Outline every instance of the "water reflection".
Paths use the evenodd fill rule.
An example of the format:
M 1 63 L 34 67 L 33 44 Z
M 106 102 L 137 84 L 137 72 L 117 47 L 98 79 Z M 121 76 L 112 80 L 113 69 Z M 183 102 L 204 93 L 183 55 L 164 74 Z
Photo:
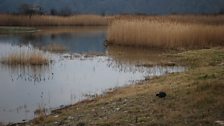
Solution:
M 19 80 L 32 83 L 39 83 L 43 81 L 45 82 L 46 81 L 52 80 L 54 77 L 54 73 L 51 72 L 51 70 L 50 65 L 36 66 L 32 66 L 16 65 L 1 65 L 1 70 L 6 71 L 8 71 L 10 74 L 10 80 L 13 82 L 15 82 Z
M 130 66 L 134 66 L 132 65 L 139 66 L 149 66 L 147 67 L 159 65 L 166 66 L 168 66 L 170 61 L 169 57 L 165 56 L 168 52 L 169 54 L 176 53 L 177 53 L 177 51 L 171 50 L 157 49 L 153 48 L 149 49 L 150 48 L 145 48 L 137 47 L 139 48 L 133 47 L 115 46 L 109 46 L 107 49 L 107 53 L 108 57 L 109 57 L 119 64 L 125 64 L 125 66 L 129 65 Z
M 120 72 L 127 72 L 135 74 L 137 72 L 145 73 L 144 74 L 146 78 L 151 77 L 160 76 L 170 73 L 178 72 L 182 72 L 185 71 L 185 68 L 181 66 L 166 66 L 158 65 L 146 66 L 148 67 L 144 66 L 138 65 L 137 66 L 132 64 L 131 66 L 131 63 L 136 62 L 136 61 L 132 59 L 132 60 L 129 61 L 125 60 L 126 64 L 124 64 L 124 61 L 118 61 L 118 59 L 116 59 L 108 63 L 108 67 L 113 67 L 111 68 L 115 69 Z
M 69 51 L 75 53 L 95 52 L 104 53 L 106 49 L 105 50 L 104 44 L 103 44 L 106 37 L 106 32 L 105 34 L 106 28 L 104 27 L 98 27 L 100 28 L 92 27 L 81 28 L 79 27 L 72 27 L 68 28 L 64 27 L 65 28 L 58 27 L 60 28 L 51 27 L 53 28 L 40 28 L 40 32 L 21 34 L 13 34 L 7 35 L 8 34 L 0 35 L 0 43 L 11 43 L 19 45 L 22 44 L 22 45 L 26 45 L 30 44 L 35 47 L 41 47 L 46 46 L 52 44 L 56 44 L 63 45 L 68 48 Z

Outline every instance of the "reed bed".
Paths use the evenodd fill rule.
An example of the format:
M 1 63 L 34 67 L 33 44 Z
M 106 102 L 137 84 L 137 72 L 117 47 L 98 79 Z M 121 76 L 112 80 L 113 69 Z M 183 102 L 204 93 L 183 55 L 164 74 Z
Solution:
M 109 26 L 107 39 L 108 39 L 109 44 L 127 45 L 136 46 L 146 46 L 150 47 L 169 48 L 207 48 L 207 47 L 224 45 L 224 25 L 219 25 L 199 23 L 185 23 L 181 22 L 163 21 L 152 20 L 142 19 L 132 19 L 134 20 L 128 19 L 130 20 L 119 20 L 115 21 Z
M 3 64 L 12 65 L 45 65 L 49 64 L 49 59 L 42 53 L 38 51 L 32 51 L 30 52 L 24 52 L 12 53 L 6 56 L 1 58 L 0 62 Z
M 160 22 L 171 22 L 184 23 L 188 23 L 193 24 L 191 23 L 198 24 L 202 24 L 219 25 L 223 25 L 224 23 L 224 15 L 172 15 L 160 16 L 156 16 L 138 15 L 119 15 L 115 16 L 107 16 L 107 18 L 110 24 L 114 22 L 114 21 L 121 20 L 144 20 Z
M 68 17 L 63 16 L 59 16 L 41 15 L 35 15 L 31 16 L 21 15 L 15 15 L 1 14 L 0 17 L 0 26 L 103 26 L 107 25 L 107 20 L 105 17 L 96 15 L 85 15 L 67 16 Z

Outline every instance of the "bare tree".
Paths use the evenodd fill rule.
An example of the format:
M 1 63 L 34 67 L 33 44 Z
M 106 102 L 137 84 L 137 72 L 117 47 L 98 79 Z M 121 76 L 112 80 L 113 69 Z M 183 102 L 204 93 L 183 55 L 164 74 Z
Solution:
M 51 9 L 50 12 L 51 15 L 59 15 L 59 12 L 55 9 Z
M 224 14 L 224 8 L 221 8 L 218 13 L 219 14 Z
M 62 8 L 60 12 L 60 15 L 64 16 L 68 16 L 72 15 L 72 10 L 68 7 L 64 7 L 66 8 Z

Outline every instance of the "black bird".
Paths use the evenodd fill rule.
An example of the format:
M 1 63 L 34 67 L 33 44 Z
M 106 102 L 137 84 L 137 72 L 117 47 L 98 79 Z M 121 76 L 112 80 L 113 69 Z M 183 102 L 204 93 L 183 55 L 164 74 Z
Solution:
M 161 91 L 162 92 L 160 92 L 157 94 L 155 95 L 158 96 L 160 98 L 165 98 L 167 94 L 166 93 Z
M 104 41 L 104 46 L 107 47 L 109 46 L 109 41 L 107 40 Z

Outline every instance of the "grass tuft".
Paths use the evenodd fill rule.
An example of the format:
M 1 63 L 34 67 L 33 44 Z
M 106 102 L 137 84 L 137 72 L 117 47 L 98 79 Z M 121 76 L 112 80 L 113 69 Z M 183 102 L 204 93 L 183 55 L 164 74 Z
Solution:
M 0 60 L 2 64 L 13 65 L 45 65 L 49 64 L 49 59 L 44 55 L 40 52 L 36 51 L 31 51 L 33 52 L 25 52 L 15 53 L 9 54 L 9 55 L 4 57 Z
M 47 111 L 44 107 L 40 106 L 39 106 L 37 110 L 34 112 L 35 116 L 34 121 L 35 124 L 39 124 L 44 122 L 46 118 L 47 114 L 46 115 Z

